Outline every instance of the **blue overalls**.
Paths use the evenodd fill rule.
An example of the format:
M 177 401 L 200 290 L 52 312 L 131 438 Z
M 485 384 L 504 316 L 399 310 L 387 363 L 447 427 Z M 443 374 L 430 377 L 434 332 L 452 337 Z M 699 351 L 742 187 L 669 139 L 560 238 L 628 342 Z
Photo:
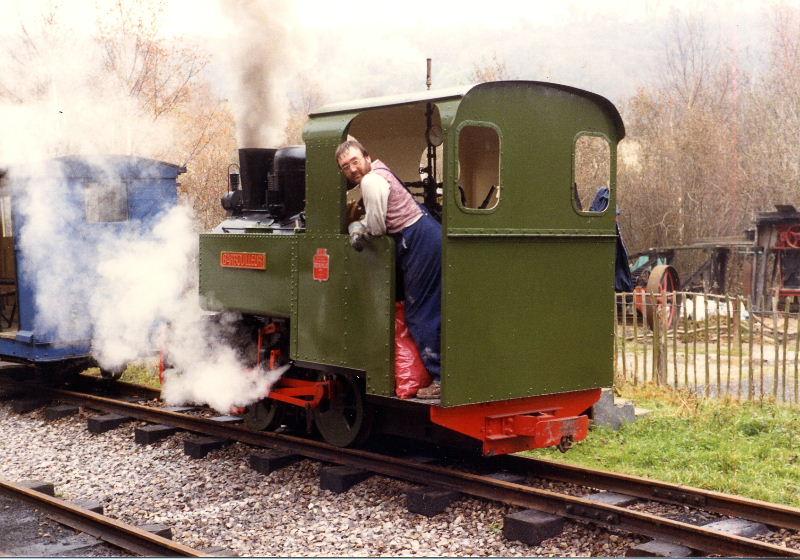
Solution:
M 423 215 L 417 222 L 394 235 L 396 242 L 396 261 L 398 270 L 402 271 L 403 285 L 405 296 L 405 311 L 407 324 L 416 343 L 425 366 L 435 381 L 440 381 L 441 363 L 440 350 L 441 312 L 441 274 L 442 242 L 441 225 L 430 215 L 425 207 L 420 205 Z

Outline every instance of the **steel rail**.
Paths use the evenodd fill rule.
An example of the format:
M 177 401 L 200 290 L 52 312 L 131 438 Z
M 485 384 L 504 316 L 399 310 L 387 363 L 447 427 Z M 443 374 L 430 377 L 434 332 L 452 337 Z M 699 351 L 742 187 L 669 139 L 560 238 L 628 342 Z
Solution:
M 142 556 L 175 557 L 204 557 L 209 556 L 202 552 L 120 521 L 115 520 L 65 501 L 0 478 L 0 492 L 13 498 L 23 500 L 42 512 L 47 516 L 60 523 L 126 550 Z
M 612 491 L 641 498 L 682 505 L 686 505 L 709 511 L 789 529 L 800 530 L 800 508 L 767 502 L 713 491 L 597 469 L 565 464 L 555 461 L 514 456 L 498 458 L 501 465 L 515 471 L 553 480 Z
M 619 507 L 595 502 L 584 498 L 566 495 L 438 466 L 385 456 L 364 450 L 338 448 L 325 443 L 288 435 L 265 432 L 254 432 L 242 427 L 223 424 L 211 420 L 106 398 L 63 390 L 42 388 L 60 399 L 150 422 L 166 424 L 189 431 L 237 441 L 259 447 L 277 447 L 312 459 L 355 467 L 379 474 L 425 485 L 432 485 L 485 499 L 526 508 L 534 509 L 584 522 L 588 521 L 611 529 L 622 530 L 676 543 L 706 552 L 732 556 L 759 557 L 800 557 L 800 550 L 793 549 Z

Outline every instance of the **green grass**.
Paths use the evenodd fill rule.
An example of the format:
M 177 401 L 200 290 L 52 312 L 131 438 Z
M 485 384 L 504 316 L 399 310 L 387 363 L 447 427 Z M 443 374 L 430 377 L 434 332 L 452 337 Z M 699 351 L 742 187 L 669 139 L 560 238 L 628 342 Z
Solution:
M 741 403 L 703 399 L 687 392 L 648 386 L 624 386 L 621 391 L 623 396 L 652 411 L 651 415 L 625 426 L 618 431 L 599 427 L 591 430 L 589 437 L 564 455 L 554 450 L 533 451 L 530 455 L 673 482 L 800 507 L 800 408 L 770 403 Z
M 143 361 L 139 362 L 134 362 L 129 364 L 121 376 L 120 381 L 142 385 L 157 389 L 159 389 L 160 385 L 157 361 Z M 100 375 L 100 368 L 90 368 L 83 373 L 99 377 Z
M 138 362 L 129 364 L 122 376 L 120 380 L 125 382 L 138 384 L 158 389 L 161 387 L 160 383 L 157 363 Z

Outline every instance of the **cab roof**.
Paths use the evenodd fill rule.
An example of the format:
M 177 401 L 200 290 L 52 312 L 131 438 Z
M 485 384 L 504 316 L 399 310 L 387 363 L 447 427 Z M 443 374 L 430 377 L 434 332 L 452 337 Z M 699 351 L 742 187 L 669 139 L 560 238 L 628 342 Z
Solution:
M 601 95 L 567 85 L 539 81 L 509 80 L 466 85 L 443 89 L 429 90 L 397 95 L 374 97 L 336 103 L 326 105 L 310 113 L 310 117 L 333 115 L 337 114 L 356 113 L 365 110 L 390 107 L 421 102 L 436 102 L 458 100 L 468 95 L 471 90 L 482 88 L 509 87 L 530 85 L 564 91 L 590 99 L 605 109 L 614 121 L 620 140 L 625 136 L 625 128 L 618 110 L 612 102 Z
M 469 85 L 443 89 L 431 90 L 395 95 L 366 98 L 362 99 L 329 104 L 311 112 L 309 116 L 313 116 L 353 112 L 369 109 L 395 106 L 426 101 L 431 102 L 442 101 L 462 98 L 474 85 Z
M 90 178 L 112 174 L 122 179 L 146 179 L 161 178 L 174 179 L 179 175 L 186 172 L 186 168 L 173 164 L 144 157 L 112 154 L 84 156 L 73 155 L 56 157 L 52 159 L 9 166 L 15 177 L 26 177 L 60 175 L 71 178 Z

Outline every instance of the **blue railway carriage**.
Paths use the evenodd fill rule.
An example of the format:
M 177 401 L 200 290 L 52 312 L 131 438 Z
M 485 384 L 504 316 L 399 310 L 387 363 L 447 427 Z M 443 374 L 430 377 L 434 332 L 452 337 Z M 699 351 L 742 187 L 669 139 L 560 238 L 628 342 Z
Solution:
M 169 163 L 134 156 L 96 156 L 89 158 L 65 156 L 37 164 L 14 166 L 0 172 L 0 359 L 34 365 L 43 371 L 70 375 L 92 366 L 90 334 L 83 332 L 66 338 L 40 326 L 36 294 L 47 280 L 34 266 L 26 266 L 27 246 L 18 235 L 24 235 L 32 217 L 31 205 L 49 204 L 54 210 L 50 213 L 59 224 L 51 230 L 70 246 L 66 249 L 86 260 L 80 266 L 82 281 L 95 270 L 91 259 L 98 253 L 96 249 L 109 232 L 123 234 L 150 227 L 160 215 L 178 204 L 177 178 L 186 169 Z

